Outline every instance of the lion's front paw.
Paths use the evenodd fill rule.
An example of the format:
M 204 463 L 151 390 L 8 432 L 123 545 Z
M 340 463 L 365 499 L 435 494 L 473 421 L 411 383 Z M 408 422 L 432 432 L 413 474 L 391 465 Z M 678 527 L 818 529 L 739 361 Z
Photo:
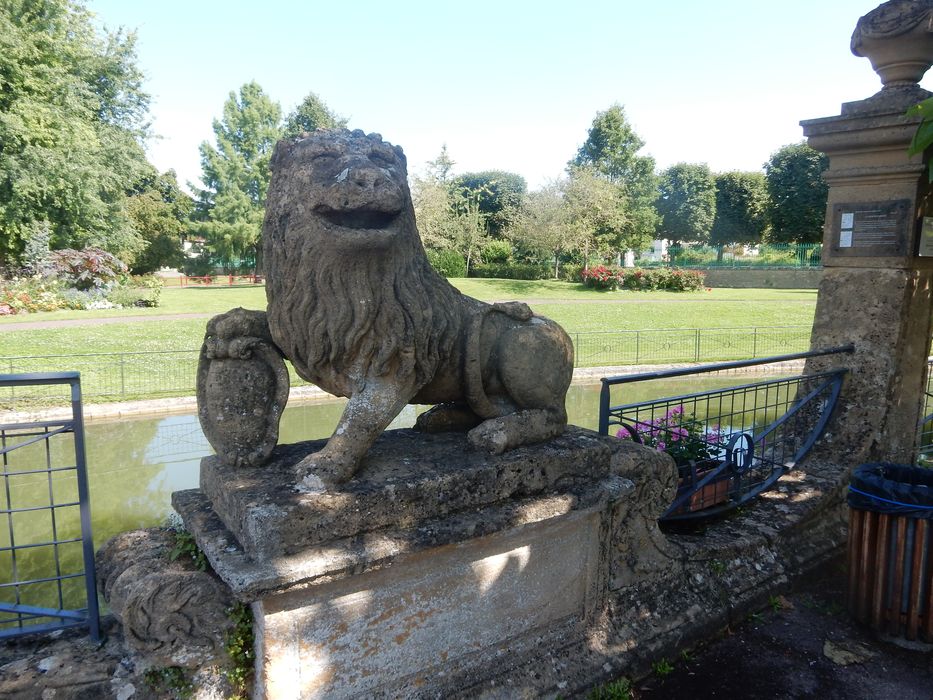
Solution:
M 506 425 L 499 419 L 492 419 L 484 422 L 468 432 L 468 440 L 474 448 L 493 454 L 501 454 L 509 448 L 509 437 Z
M 332 490 L 349 480 L 354 474 L 357 468 L 357 462 L 346 455 L 328 452 L 326 448 L 302 459 L 296 467 L 300 477 L 296 490 L 306 493 L 321 493 Z

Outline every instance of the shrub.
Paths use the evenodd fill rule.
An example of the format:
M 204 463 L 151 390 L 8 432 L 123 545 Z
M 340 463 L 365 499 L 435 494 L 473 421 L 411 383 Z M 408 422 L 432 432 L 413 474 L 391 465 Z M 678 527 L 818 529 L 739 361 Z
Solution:
M 574 263 L 565 263 L 560 270 L 560 278 L 565 281 L 570 282 L 577 282 L 581 281 L 581 274 L 583 270 L 583 265 Z
M 602 290 L 612 290 L 621 288 L 636 291 L 658 290 L 681 291 L 694 291 L 704 288 L 704 274 L 700 271 L 675 268 L 620 268 L 616 266 L 599 265 L 580 272 L 580 278 L 585 286 Z
M 471 276 L 479 278 L 489 278 L 531 280 L 548 279 L 551 275 L 550 265 L 544 264 L 488 263 L 476 264 L 471 271 Z
M 123 307 L 155 307 L 159 306 L 162 287 L 162 282 L 150 274 L 145 276 L 134 276 L 129 278 L 121 285 L 116 287 L 109 293 L 108 298 L 112 304 Z
M 69 286 L 82 290 L 107 288 L 117 282 L 120 276 L 127 272 L 127 266 L 112 254 L 97 248 L 86 248 L 82 250 L 64 249 L 52 252 L 49 257 L 50 274 L 63 281 Z
M 746 259 L 753 264 L 758 265 L 778 267 L 795 267 L 798 263 L 798 257 L 797 246 L 779 245 L 761 245 L 758 257 Z
M 428 250 L 427 253 L 428 260 L 437 272 L 445 277 L 465 277 L 467 272 L 465 259 L 458 252 L 451 250 Z
M 672 263 L 681 266 L 708 266 L 717 262 L 717 253 L 716 249 L 707 247 L 678 247 L 669 248 L 669 256 Z
M 616 266 L 597 265 L 581 271 L 581 278 L 584 286 L 600 290 L 614 290 L 618 288 L 622 280 L 623 270 Z
M 122 307 L 157 307 L 159 304 L 160 290 L 121 286 L 113 289 L 108 296 L 108 300 L 114 305 Z
M 508 241 L 500 240 L 491 240 L 486 243 L 481 252 L 481 258 L 483 263 L 491 264 L 494 263 L 506 263 L 512 258 L 512 246 Z
M 185 275 L 196 277 L 200 277 L 212 275 L 215 267 L 210 257 L 209 253 L 205 252 L 198 256 L 193 258 L 187 258 L 181 269 Z

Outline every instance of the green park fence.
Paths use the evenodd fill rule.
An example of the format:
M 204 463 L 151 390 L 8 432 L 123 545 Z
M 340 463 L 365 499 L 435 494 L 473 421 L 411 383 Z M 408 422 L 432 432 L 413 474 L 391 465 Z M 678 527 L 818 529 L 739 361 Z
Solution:
M 797 269 L 821 267 L 821 244 L 762 244 L 754 247 L 734 246 L 672 246 L 668 251 L 668 261 L 655 263 L 638 260 L 637 266 L 673 266 L 685 268 L 774 268 Z
M 761 357 L 805 350 L 809 348 L 810 326 L 782 326 L 592 332 L 570 334 L 575 347 L 575 365 L 581 367 L 703 362 Z M 0 374 L 69 371 L 80 371 L 84 398 L 105 402 L 189 395 L 194 392 L 198 350 L 140 352 L 0 357 Z M 60 403 L 60 398 L 43 392 L 43 387 L 34 387 L 29 390 L 6 388 L 0 394 L 0 410 L 27 410 L 32 407 Z M 307 384 L 291 371 L 292 386 Z

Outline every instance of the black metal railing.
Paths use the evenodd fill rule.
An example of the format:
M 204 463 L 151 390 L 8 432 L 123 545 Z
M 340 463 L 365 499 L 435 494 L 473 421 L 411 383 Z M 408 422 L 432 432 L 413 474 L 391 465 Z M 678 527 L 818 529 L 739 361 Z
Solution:
M 823 432 L 838 399 L 846 369 L 842 368 L 806 375 L 783 378 L 629 404 L 611 405 L 611 387 L 637 382 L 687 376 L 852 352 L 852 345 L 825 350 L 790 354 L 758 359 L 606 378 L 601 381 L 599 432 L 608 436 L 615 425 L 617 437 L 634 440 L 670 454 L 679 468 L 679 486 L 674 502 L 661 518 L 667 522 L 711 517 L 742 505 L 773 485 L 778 478 L 803 458 Z
M 917 463 L 922 466 L 933 466 L 933 360 L 928 360 L 927 367 L 927 372 L 921 421 L 919 426 L 917 448 Z
M 666 363 L 688 363 L 760 357 L 805 349 L 809 343 L 811 326 L 784 326 L 780 327 L 752 327 L 667 329 L 570 333 L 575 351 L 575 366 L 580 367 Z M 86 399 L 113 401 L 194 394 L 198 350 L 98 353 L 0 357 L 0 371 L 15 374 L 44 371 L 75 370 L 81 372 L 83 393 Z M 48 390 L 38 387 L 29 388 L 0 388 L 0 409 L 24 410 L 52 403 Z M 292 372 L 290 381 L 294 387 L 306 384 Z
M 0 510 L 5 527 L 0 527 L 0 638 L 85 625 L 94 641 L 100 639 L 98 602 L 97 598 L 79 372 L 0 375 L 0 387 L 24 390 L 36 386 L 55 387 L 67 391 L 72 410 L 69 418 L 62 420 L 0 424 L 0 461 L 3 493 Z

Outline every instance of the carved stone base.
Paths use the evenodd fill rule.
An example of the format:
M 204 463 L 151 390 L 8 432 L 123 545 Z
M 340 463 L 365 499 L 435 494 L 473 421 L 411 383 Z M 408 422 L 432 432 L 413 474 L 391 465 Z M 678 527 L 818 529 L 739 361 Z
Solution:
M 379 440 L 359 478 L 340 492 L 314 495 L 285 491 L 279 478 L 310 446 L 290 446 L 273 455 L 273 469 L 263 470 L 221 478 L 222 467 L 207 457 L 202 464 L 203 489 L 175 493 L 172 501 L 214 568 L 239 598 L 252 603 L 257 637 L 257 697 L 298 698 L 448 695 L 480 676 L 494 674 L 503 657 L 580 641 L 604 604 L 609 578 L 606 532 L 617 503 L 634 494 L 633 482 L 611 472 L 619 441 L 576 429 L 557 440 L 494 457 L 469 451 L 462 433 L 413 438 L 411 431 L 390 431 Z M 290 541 L 298 536 L 308 543 L 299 552 Z

